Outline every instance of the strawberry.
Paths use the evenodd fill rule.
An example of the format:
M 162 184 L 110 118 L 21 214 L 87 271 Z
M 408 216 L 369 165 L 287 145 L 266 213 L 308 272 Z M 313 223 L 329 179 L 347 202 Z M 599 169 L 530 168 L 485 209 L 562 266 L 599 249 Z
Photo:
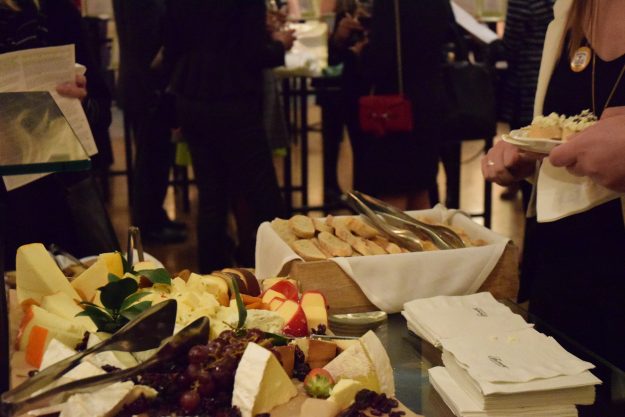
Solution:
M 335 383 L 335 382 L 331 374 L 323 368 L 315 368 L 310 371 L 305 378 L 304 383 L 304 389 L 309 396 L 316 398 L 328 398 Z

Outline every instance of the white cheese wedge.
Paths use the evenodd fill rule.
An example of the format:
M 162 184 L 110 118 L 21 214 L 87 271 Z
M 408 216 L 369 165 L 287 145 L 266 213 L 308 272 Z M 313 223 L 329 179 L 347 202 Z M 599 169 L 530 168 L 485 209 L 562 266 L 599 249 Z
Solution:
M 380 384 L 374 367 L 361 343 L 353 345 L 339 355 L 324 367 L 332 376 L 334 380 L 340 382 L 341 379 L 352 379 L 361 383 L 364 387 L 373 391 L 380 392 Z
M 84 310 L 76 303 L 76 301 L 64 293 L 56 293 L 56 294 L 44 296 L 41 302 L 41 307 L 51 313 L 55 314 L 64 318 L 87 331 L 92 332 L 97 332 L 97 327 L 89 317 L 75 317 Z
M 17 299 L 20 304 L 25 301 L 31 299 L 38 303 L 40 303 L 43 296 L 61 292 L 65 293 L 72 298 L 79 300 L 81 299 L 45 248 L 41 243 L 34 243 L 19 247 L 16 256 L 16 285 Z
M 333 388 L 330 396 L 328 400 L 333 402 L 337 405 L 340 411 L 348 407 L 354 402 L 356 394 L 360 391 L 365 388 L 360 382 L 350 379 L 341 379 Z
M 369 331 L 359 339 L 359 343 L 350 346 L 324 367 L 324 369 L 328 370 L 336 381 L 345 378 L 353 379 L 363 384 L 365 388 L 391 396 L 395 395 L 394 377 L 389 357 L 381 342 L 373 332 Z
M 100 375 L 106 373 L 102 369 L 88 362 L 81 362 L 61 377 L 55 380 L 50 384 L 44 388 L 33 393 L 34 396 L 42 392 L 47 391 L 52 388 L 66 384 L 71 382 L 90 377 Z
M 44 353 L 39 370 L 43 370 L 57 362 L 72 356 L 77 353 L 75 350 L 69 347 L 63 343 L 56 339 L 52 339 L 49 343 Z
M 112 366 L 121 369 L 126 369 L 133 366 L 136 366 L 138 363 L 134 356 L 128 352 L 114 351 L 106 351 L 87 356 L 85 360 L 100 368 L 106 365 Z M 96 333 L 91 333 L 87 343 L 87 347 L 90 348 L 105 339 L 102 333 L 94 334 Z
M 129 399 L 133 397 L 132 393 L 135 387 L 134 383 L 130 381 L 120 382 L 107 386 L 92 393 L 77 394 L 70 397 L 61 412 L 59 417 L 105 417 L 117 414 L 126 403 L 130 402 Z
M 369 331 L 359 339 L 360 340 L 374 367 L 379 383 L 381 392 L 389 396 L 395 396 L 395 388 L 393 371 L 390 359 L 384 347 L 378 337 L 371 331 Z
M 95 297 L 98 288 L 105 286 L 108 282 L 108 277 L 109 271 L 108 266 L 105 260 L 100 258 L 92 265 L 75 279 L 71 283 L 72 287 L 77 291 L 84 300 L 92 302 Z
M 290 379 L 281 365 L 273 354 L 268 350 L 254 343 L 249 343 L 243 355 L 235 375 L 232 405 L 239 408 L 243 417 L 252 417 L 264 413 L 269 413 L 273 408 L 286 403 L 298 394 L 297 389 Z

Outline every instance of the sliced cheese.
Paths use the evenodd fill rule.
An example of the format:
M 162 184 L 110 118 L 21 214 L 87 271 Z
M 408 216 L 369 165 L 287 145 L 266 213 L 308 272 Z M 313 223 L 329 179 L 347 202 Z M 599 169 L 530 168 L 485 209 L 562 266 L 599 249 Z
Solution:
M 123 269 L 123 265 L 121 255 L 119 252 L 114 252 L 110 253 L 104 253 L 99 255 L 98 260 L 104 261 L 106 265 L 109 272 L 119 277 L 121 277 L 124 273 Z
M 97 261 L 70 283 L 72 286 L 85 301 L 93 301 L 96 295 L 97 290 L 107 284 L 109 271 L 107 263 L 103 258 L 99 258 Z
M 40 303 L 43 296 L 62 292 L 74 299 L 80 300 L 80 297 L 63 274 L 41 242 L 32 244 L 24 245 L 18 248 L 16 256 L 16 285 L 17 299 L 20 304 L 28 300 L 33 300 L 37 303 Z
M 365 388 L 361 383 L 355 380 L 349 379 L 341 379 L 333 388 L 330 396 L 328 400 L 335 403 L 338 407 L 341 410 L 345 409 L 351 405 L 354 401 L 357 393 Z
M 133 366 L 136 366 L 138 363 L 135 357 L 131 353 L 119 351 L 105 351 L 96 354 L 92 354 L 86 357 L 85 361 L 87 361 L 100 368 L 107 365 L 122 369 L 126 369 Z M 106 339 L 102 333 L 94 334 L 96 333 L 91 333 L 87 343 L 87 347 L 90 348 Z
M 148 398 L 156 397 L 157 391 L 145 386 L 136 386 L 130 381 L 118 382 L 92 393 L 76 394 L 70 397 L 59 416 L 62 417 L 105 417 L 117 415 L 125 405 L 135 401 L 139 396 L 143 395 Z
M 52 295 L 44 296 L 41 302 L 41 307 L 49 312 L 64 318 L 69 321 L 82 328 L 86 331 L 93 332 L 97 332 L 97 327 L 89 317 L 77 317 L 76 315 L 82 312 L 83 310 L 76 302 L 76 301 L 64 293 L 57 293 Z
M 359 339 L 360 340 L 374 367 L 379 383 L 381 392 L 391 396 L 395 396 L 395 388 L 393 371 L 389 357 L 384 347 L 378 337 L 371 331 L 369 331 Z
M 48 333 L 44 344 L 41 348 L 43 352 L 50 341 L 55 338 L 69 346 L 74 346 L 81 340 L 84 334 L 84 329 L 58 315 L 51 313 L 44 309 L 33 304 L 24 316 L 18 333 L 17 340 L 19 350 L 25 351 L 29 342 L 30 334 L 34 327 L 37 326 L 47 329 Z
M 249 343 L 238 366 L 235 376 L 232 404 L 240 409 L 242 417 L 252 417 L 264 413 L 268 413 L 275 407 L 286 403 L 298 394 L 297 389 L 290 379 L 281 365 L 273 354 L 268 350 L 254 343 Z
M 361 383 L 364 387 L 373 391 L 380 392 L 380 385 L 373 365 L 361 343 L 358 343 L 351 346 L 324 367 L 331 374 L 335 381 L 339 381 L 344 378 L 356 380 Z
M 56 339 L 52 339 L 49 343 L 44 353 L 39 370 L 43 370 L 57 362 L 72 356 L 77 353 L 75 350 L 69 347 L 65 344 Z

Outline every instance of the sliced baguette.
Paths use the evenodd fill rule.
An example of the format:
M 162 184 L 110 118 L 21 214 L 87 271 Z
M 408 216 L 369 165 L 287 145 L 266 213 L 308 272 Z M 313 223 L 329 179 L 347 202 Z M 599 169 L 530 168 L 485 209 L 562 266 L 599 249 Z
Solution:
M 371 240 L 390 254 L 397 254 L 402 253 L 402 251 L 400 247 L 396 244 L 381 236 L 376 236 L 375 238 L 371 239 Z
M 351 256 L 353 252 L 350 244 L 338 238 L 332 234 L 327 232 L 321 232 L 318 236 L 318 241 L 322 249 L 329 253 L 333 256 L 343 257 L 347 257 Z
M 289 225 L 289 221 L 287 220 L 276 218 L 271 223 L 272 228 L 280 237 L 283 240 L 288 244 L 292 243 L 298 239 L 291 229 Z
M 323 220 L 319 218 L 313 218 L 313 220 L 314 226 L 317 232 L 326 232 L 332 234 L 334 234 L 334 228 L 330 226 Z
M 383 248 L 372 241 L 367 239 L 363 239 L 367 247 L 367 248 L 372 255 L 384 255 L 389 253 Z
M 351 231 L 346 227 L 335 227 L 336 236 L 351 245 L 353 249 L 362 255 L 373 255 L 373 254 L 368 247 L 367 244 L 363 238 L 353 235 Z
M 325 247 L 321 245 L 319 239 L 317 238 L 312 238 L 311 240 L 320 251 L 328 258 L 334 257 L 336 255 L 334 255 L 329 251 L 324 248 Z
M 294 234 L 298 237 L 302 239 L 309 239 L 315 237 L 315 228 L 313 222 L 311 218 L 303 215 L 295 215 L 289 219 L 289 225 Z
M 351 231 L 357 235 L 366 239 L 370 239 L 375 237 L 379 234 L 377 230 L 366 223 L 361 219 L 357 217 L 352 217 L 349 221 L 348 226 Z
M 328 259 L 315 244 L 312 240 L 308 239 L 301 239 L 291 243 L 292 249 L 300 256 L 306 261 L 318 261 Z

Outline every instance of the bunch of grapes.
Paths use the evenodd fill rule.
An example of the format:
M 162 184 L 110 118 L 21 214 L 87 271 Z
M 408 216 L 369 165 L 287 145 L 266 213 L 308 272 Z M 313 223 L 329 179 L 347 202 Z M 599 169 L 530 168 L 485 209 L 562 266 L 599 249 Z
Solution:
M 170 407 L 169 413 L 174 412 L 178 415 L 217 415 L 230 417 L 240 415 L 238 411 L 231 408 L 232 394 L 236 370 L 243 354 L 249 342 L 253 342 L 269 349 L 273 347 L 270 340 L 266 338 L 263 332 L 257 329 L 252 329 L 241 332 L 225 331 L 217 338 L 204 345 L 198 345 L 191 347 L 185 358 L 181 359 L 167 374 L 158 373 L 143 374 L 137 382 L 150 386 L 159 392 L 159 402 L 161 406 Z

